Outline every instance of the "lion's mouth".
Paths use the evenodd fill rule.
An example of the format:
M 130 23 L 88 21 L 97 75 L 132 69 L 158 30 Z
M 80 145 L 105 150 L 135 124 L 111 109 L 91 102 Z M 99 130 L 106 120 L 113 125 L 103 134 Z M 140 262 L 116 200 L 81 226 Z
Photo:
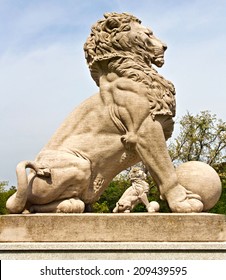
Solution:
M 148 56 L 144 57 L 144 59 L 145 63 L 151 67 L 152 64 L 156 65 L 157 67 L 161 67 L 164 63 L 165 62 L 164 59 L 164 55 L 161 55 L 157 56 Z
M 164 63 L 164 53 L 166 49 L 166 46 L 164 49 L 164 46 L 154 46 L 152 45 L 148 46 L 146 42 L 146 51 L 144 58 L 145 63 L 150 66 L 153 64 L 157 66 L 157 67 L 161 67 Z
M 153 62 L 156 66 L 161 67 L 164 63 L 164 55 L 161 55 L 154 57 L 154 61 Z

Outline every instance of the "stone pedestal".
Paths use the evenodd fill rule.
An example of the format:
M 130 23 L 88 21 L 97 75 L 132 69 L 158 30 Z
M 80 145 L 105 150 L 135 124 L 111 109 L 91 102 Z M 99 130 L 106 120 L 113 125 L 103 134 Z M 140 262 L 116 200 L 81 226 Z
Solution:
M 226 219 L 224 215 L 217 215 L 204 213 L 198 214 L 163 214 L 135 213 L 131 214 L 46 214 L 12 215 L 0 216 L 0 242 L 186 242 L 190 241 L 195 242 L 209 242 L 226 241 Z
M 177 258 L 191 258 L 191 256 L 214 257 L 226 259 L 226 219 L 224 215 L 219 215 L 203 213 L 199 214 L 164 214 L 135 213 L 131 214 L 54 214 L 10 215 L 0 216 L 0 258 L 4 259 L 17 258 L 25 258 L 29 259 L 36 258 L 66 258 L 79 259 L 83 258 L 94 259 L 102 258 L 109 259 L 116 258 L 133 259 L 152 258 L 157 259 L 161 257 L 168 259 L 168 257 Z

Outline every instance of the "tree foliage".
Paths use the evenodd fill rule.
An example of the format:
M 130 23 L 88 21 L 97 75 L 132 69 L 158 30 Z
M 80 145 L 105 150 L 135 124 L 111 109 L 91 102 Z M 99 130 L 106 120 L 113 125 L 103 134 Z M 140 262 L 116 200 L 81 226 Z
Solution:
M 180 131 L 178 136 L 169 146 L 169 151 L 173 162 L 177 165 L 181 163 L 194 160 L 204 162 L 212 166 L 217 171 L 222 183 L 222 194 L 219 201 L 216 205 L 210 212 L 217 213 L 226 214 L 226 122 L 224 122 L 220 119 L 217 119 L 216 115 L 212 114 L 208 111 L 203 111 L 196 115 L 193 115 L 189 113 L 182 117 L 179 123 L 180 125 Z
M 98 212 L 105 213 L 112 212 L 116 204 L 116 203 L 124 192 L 130 185 L 130 183 L 127 179 L 125 175 L 119 175 L 121 176 L 117 176 L 116 179 L 111 182 L 108 187 L 97 202 L 93 205 L 93 210 L 94 212 Z
M 204 111 L 194 116 L 188 112 L 180 121 L 180 131 L 179 135 L 169 146 L 169 150 L 172 160 L 177 164 L 183 162 L 192 161 L 192 160 L 205 162 L 212 166 L 226 161 L 226 123 L 221 120 L 216 118 L 216 115 L 212 115 L 209 111 Z
M 6 207 L 6 202 L 11 195 L 15 192 L 16 188 L 14 187 L 12 187 L 8 190 L 5 189 L 6 186 L 8 186 L 8 182 L 6 181 L 1 181 L 0 184 L 0 215 L 2 214 L 6 214 L 8 213 Z

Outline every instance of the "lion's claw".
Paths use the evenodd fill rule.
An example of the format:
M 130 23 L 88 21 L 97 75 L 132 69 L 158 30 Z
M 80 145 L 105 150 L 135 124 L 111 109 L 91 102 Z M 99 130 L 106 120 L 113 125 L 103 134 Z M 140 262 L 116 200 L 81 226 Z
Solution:
M 171 203 L 169 205 L 172 211 L 172 212 L 181 213 L 197 213 L 202 212 L 203 208 L 203 204 L 200 200 L 192 198 L 191 199 L 187 198 L 187 199 L 183 201 L 179 201 Z
M 202 212 L 204 206 L 201 200 L 201 197 L 198 195 L 186 190 L 183 186 L 178 186 L 173 189 L 169 191 L 169 192 L 166 196 L 169 206 L 172 212 L 181 213 L 190 213 L 195 212 L 197 213 Z

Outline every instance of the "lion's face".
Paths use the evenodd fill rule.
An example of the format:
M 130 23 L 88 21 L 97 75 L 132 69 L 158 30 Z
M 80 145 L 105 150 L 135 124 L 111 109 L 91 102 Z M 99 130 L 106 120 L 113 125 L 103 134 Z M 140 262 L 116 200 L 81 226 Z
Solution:
M 164 63 L 164 53 L 167 46 L 154 36 L 151 30 L 141 25 L 141 21 L 133 16 L 125 13 L 121 14 L 113 13 L 109 14 L 105 14 L 105 19 L 99 21 L 92 27 L 92 31 L 85 44 L 84 47 L 86 58 L 91 71 L 99 65 L 102 61 L 106 61 L 114 58 L 127 57 L 136 60 L 142 61 L 148 65 L 154 64 L 160 68 Z
M 133 22 L 131 24 L 130 23 L 131 29 L 128 35 L 130 39 L 132 45 L 134 45 L 134 48 L 137 53 L 138 50 L 138 54 L 143 56 L 144 60 L 148 65 L 153 64 L 154 64 L 159 67 L 161 67 L 164 63 L 164 53 L 167 48 L 167 46 L 157 38 L 156 38 L 151 30 L 141 25 L 141 24 L 137 22 Z
M 136 179 L 146 180 L 147 176 L 142 169 L 138 167 L 133 167 L 129 174 L 130 181 L 131 179 L 132 181 Z

